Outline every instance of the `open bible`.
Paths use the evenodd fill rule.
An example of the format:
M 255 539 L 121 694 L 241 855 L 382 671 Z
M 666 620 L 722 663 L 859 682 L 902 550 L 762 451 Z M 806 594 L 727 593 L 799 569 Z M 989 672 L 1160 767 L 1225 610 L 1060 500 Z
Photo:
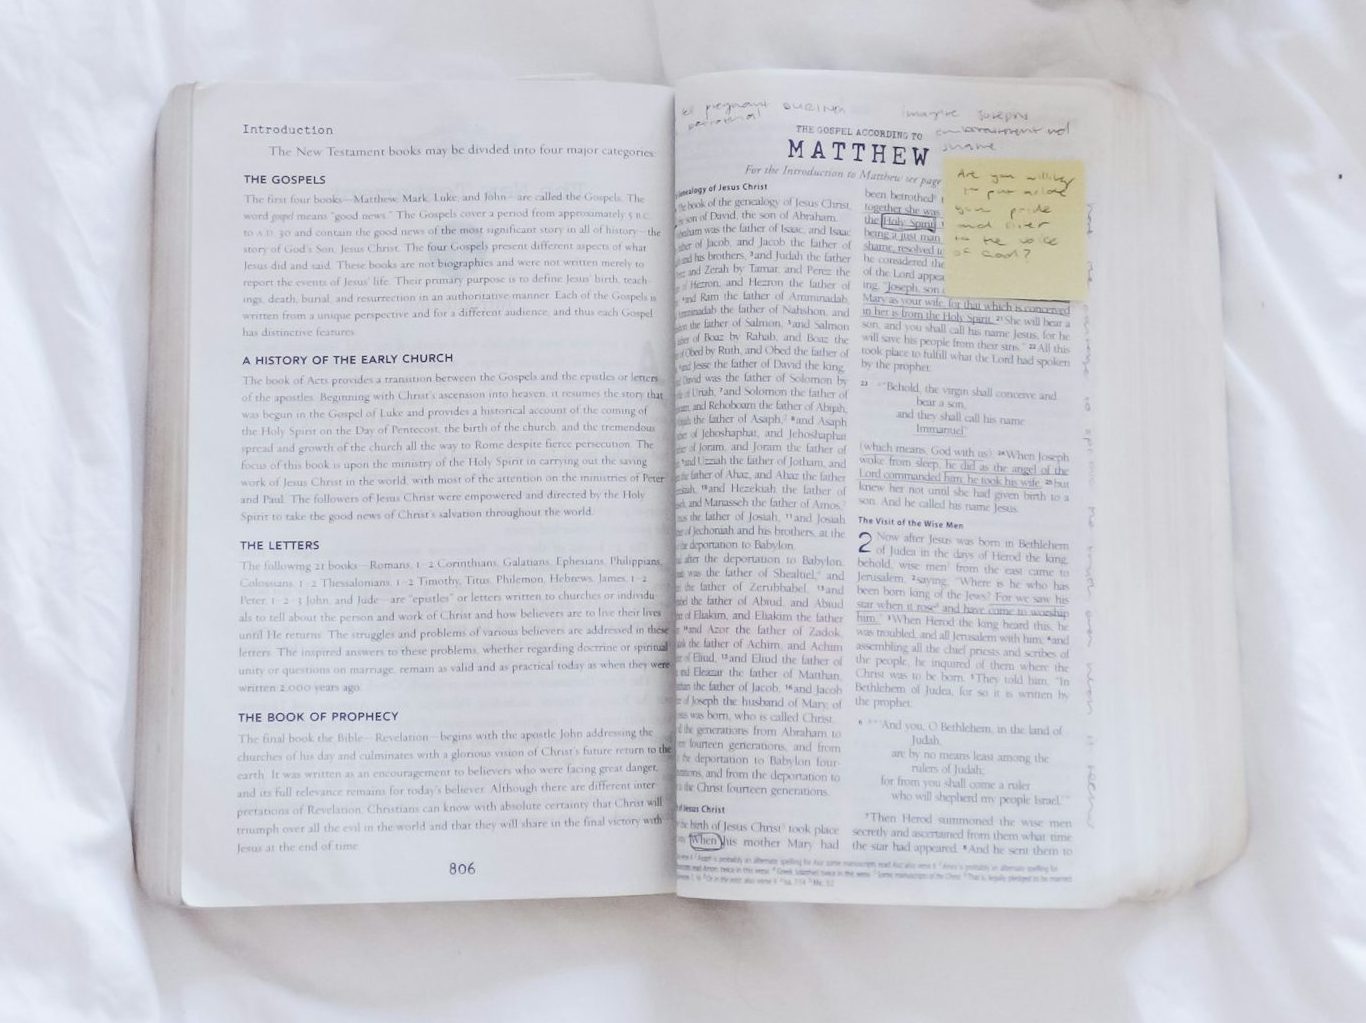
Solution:
M 664 87 L 586 82 L 184 86 L 172 93 L 159 130 L 135 836 L 139 876 L 153 895 L 193 906 L 612 895 L 663 892 L 704 898 L 1000 906 L 1093 906 L 1172 893 L 1218 870 L 1240 851 L 1245 827 L 1230 548 L 1217 253 L 1208 169 L 1161 105 L 1105 83 L 770 71 L 705 75 Z

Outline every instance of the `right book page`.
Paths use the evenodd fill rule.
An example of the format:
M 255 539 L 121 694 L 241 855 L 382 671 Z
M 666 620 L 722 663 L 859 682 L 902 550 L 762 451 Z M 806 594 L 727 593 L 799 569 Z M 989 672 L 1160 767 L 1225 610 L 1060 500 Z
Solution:
M 713 898 L 1081 907 L 1179 890 L 1218 868 L 1240 848 L 1243 820 L 1213 204 L 1206 171 L 1156 105 L 1104 83 L 1003 81 L 810 72 L 749 72 L 688 78 L 677 87 L 675 180 L 678 893 Z

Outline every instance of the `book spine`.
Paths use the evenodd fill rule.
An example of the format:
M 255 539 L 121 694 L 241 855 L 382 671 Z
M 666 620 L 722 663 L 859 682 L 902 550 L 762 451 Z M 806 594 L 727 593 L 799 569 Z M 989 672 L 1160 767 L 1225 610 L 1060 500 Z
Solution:
M 179 903 L 180 800 L 178 783 L 183 742 L 184 626 L 188 371 L 192 133 L 195 86 L 183 84 L 174 90 L 158 123 L 155 157 L 151 318 L 146 416 L 139 686 L 133 822 L 135 857 L 141 885 L 152 897 Z

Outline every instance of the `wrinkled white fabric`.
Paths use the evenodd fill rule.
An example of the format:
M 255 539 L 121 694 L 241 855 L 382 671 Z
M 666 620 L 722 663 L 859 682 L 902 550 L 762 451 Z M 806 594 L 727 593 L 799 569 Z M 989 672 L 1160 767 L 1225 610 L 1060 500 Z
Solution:
M 1359 528 L 1366 490 L 1366 11 L 1356 0 L 1171 0 L 881 0 L 821 4 L 794 0 L 465 4 L 95 2 L 11 0 L 0 13 L 0 685 L 0 1019 L 21 1021 L 802 1020 L 1354 1020 L 1366 1018 L 1366 552 Z M 708 904 L 664 898 L 499 904 L 181 912 L 147 904 L 133 882 L 129 835 L 152 128 L 170 86 L 192 79 L 418 79 L 586 71 L 621 80 L 655 81 L 703 70 L 761 66 L 830 67 L 970 74 L 1098 75 L 1167 96 L 1216 152 L 1219 186 L 1252 837 L 1246 855 L 1222 876 L 1173 901 L 1082 914 Z

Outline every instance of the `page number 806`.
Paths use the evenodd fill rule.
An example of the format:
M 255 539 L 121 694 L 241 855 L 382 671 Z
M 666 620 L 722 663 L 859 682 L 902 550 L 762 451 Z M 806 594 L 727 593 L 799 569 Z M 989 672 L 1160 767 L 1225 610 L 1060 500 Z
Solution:
M 474 875 L 476 872 L 476 865 L 474 861 L 462 862 L 451 861 L 448 867 L 448 873 L 452 876 Z

